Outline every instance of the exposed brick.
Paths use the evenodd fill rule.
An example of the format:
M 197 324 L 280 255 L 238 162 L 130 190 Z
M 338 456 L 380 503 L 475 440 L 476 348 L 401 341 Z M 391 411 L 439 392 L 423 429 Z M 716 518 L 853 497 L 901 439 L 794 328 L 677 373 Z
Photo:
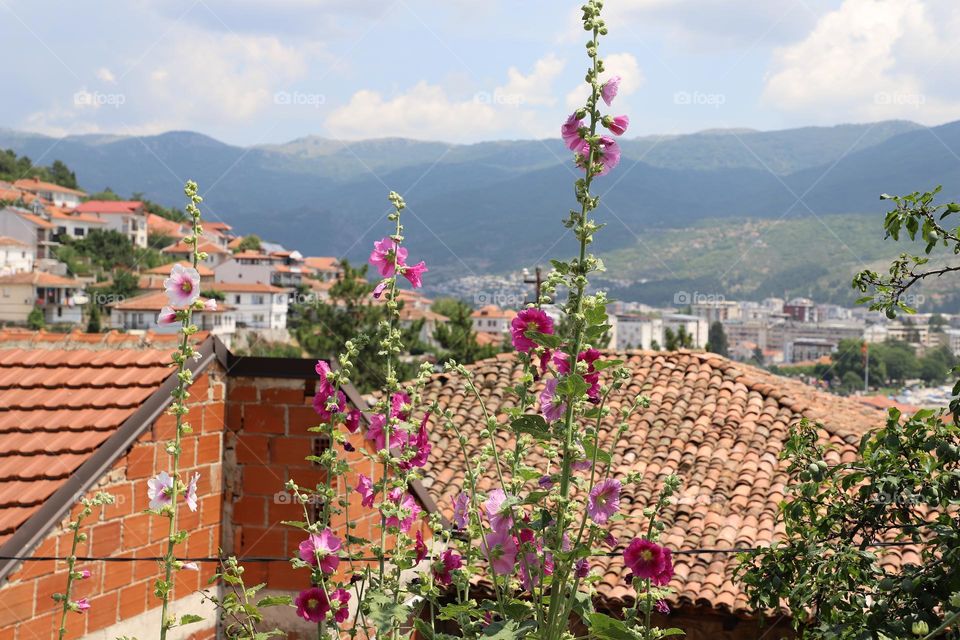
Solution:
M 0 606 L 0 627 L 17 624 L 29 619 L 34 615 L 34 598 L 35 586 L 34 581 L 5 587 L 0 595 L 3 599 L 4 606 Z M 52 580 L 52 576 L 45 580 Z
M 309 576 L 302 570 L 295 570 L 288 562 L 272 562 L 268 564 L 267 577 L 267 583 L 271 589 L 300 590 L 309 586 Z
M 246 465 L 242 471 L 243 476 L 242 487 L 244 492 L 253 495 L 272 495 L 280 491 L 284 491 L 284 485 L 286 481 L 285 472 L 282 468 L 273 468 L 257 465 Z
M 267 464 L 269 461 L 269 447 L 270 437 L 263 435 L 255 435 L 246 433 L 242 433 L 237 436 L 235 450 L 238 464 Z
M 103 563 L 103 584 L 102 588 L 104 592 L 117 590 L 131 583 L 133 572 L 133 563 L 129 562 L 113 562 L 111 563 Z
M 217 402 L 212 404 L 206 405 L 202 408 L 202 420 L 201 431 L 204 433 L 218 433 L 223 432 L 226 428 L 226 408 L 223 402 Z
M 19 632 L 19 637 L 23 639 L 35 639 L 57 638 L 60 619 L 59 613 L 51 612 L 40 615 L 20 625 Z M 79 626 L 83 627 L 82 620 L 73 622 L 80 622 Z
M 258 527 L 244 527 L 242 531 L 240 550 L 240 555 L 268 556 L 286 555 L 286 537 L 284 528 L 278 524 L 268 528 Z
M 267 509 L 269 498 L 245 494 L 233 503 L 233 522 L 238 524 L 260 526 L 266 525 Z
M 221 495 L 218 493 L 200 499 L 201 526 L 206 526 L 219 525 L 222 513 L 222 504 Z
M 157 419 L 154 424 L 153 431 L 154 439 L 159 443 L 174 439 L 176 432 L 176 416 L 169 414 L 164 414 Z
M 111 486 L 109 492 L 114 496 L 114 503 L 105 507 L 104 512 L 104 518 L 108 520 L 125 516 L 132 513 L 134 509 L 134 488 L 132 483 L 125 483 L 117 485 Z
M 115 624 L 118 620 L 118 591 L 113 591 L 91 599 L 90 604 L 90 608 L 85 615 L 87 616 L 87 633 Z
M 126 471 L 127 477 L 131 479 L 150 478 L 154 473 L 155 446 L 151 444 L 147 445 L 135 445 L 131 451 L 127 458 Z
M 130 550 L 135 549 L 148 545 L 151 542 L 150 533 L 151 520 L 157 517 L 150 514 L 139 513 L 126 518 L 122 521 L 123 548 Z
M 150 582 L 144 581 L 122 588 L 119 595 L 119 614 L 121 620 L 129 619 L 142 613 L 147 610 L 147 600 L 152 591 L 152 586 Z
M 305 457 L 313 454 L 313 444 L 314 438 L 286 437 L 282 438 L 273 438 L 270 442 L 270 462 L 275 464 L 305 466 L 311 464 L 305 461 Z
M 305 394 L 303 389 L 273 388 L 261 389 L 261 405 L 273 405 L 284 404 L 299 405 L 305 403 Z
M 121 540 L 121 521 L 113 521 L 103 524 L 94 526 L 91 531 L 91 555 L 97 557 L 103 557 L 111 555 L 120 548 Z
M 248 404 L 243 407 L 244 415 L 244 430 L 248 432 L 259 433 L 276 433 L 281 434 L 285 433 L 285 412 L 283 407 L 258 405 L 254 404 Z
M 209 388 L 210 390 L 209 375 L 203 374 L 193 382 L 188 389 L 189 395 L 189 403 L 196 403 L 207 402 L 209 399 Z
M 289 435 L 310 435 L 308 429 L 319 424 L 318 416 L 311 406 L 289 406 L 287 410 L 289 430 Z
M 218 463 L 221 459 L 221 437 L 220 433 L 213 433 L 200 436 L 197 440 L 196 461 L 197 465 Z
M 231 402 L 255 402 L 259 400 L 259 390 L 254 386 L 231 382 L 228 393 L 228 400 Z

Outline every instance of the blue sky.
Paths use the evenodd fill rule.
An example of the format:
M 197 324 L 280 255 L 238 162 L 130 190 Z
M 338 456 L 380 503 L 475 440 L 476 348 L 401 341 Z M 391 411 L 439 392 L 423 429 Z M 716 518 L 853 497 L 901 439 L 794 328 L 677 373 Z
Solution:
M 0 75 L 5 91 L 0 106 L 0 126 L 57 135 L 86 133 L 151 134 L 169 130 L 195 130 L 237 145 L 277 143 L 308 135 L 348 139 L 396 136 L 459 142 L 553 136 L 575 100 L 586 62 L 576 3 L 563 0 L 110 0 L 97 2 L 0 0 L 0 38 L 8 55 Z M 960 7 L 955 0 L 608 0 L 605 9 L 611 32 L 602 45 L 611 71 L 626 78 L 615 111 L 631 115 L 631 135 L 684 133 L 706 129 L 737 127 L 768 129 L 904 118 L 932 125 L 960 118 Z

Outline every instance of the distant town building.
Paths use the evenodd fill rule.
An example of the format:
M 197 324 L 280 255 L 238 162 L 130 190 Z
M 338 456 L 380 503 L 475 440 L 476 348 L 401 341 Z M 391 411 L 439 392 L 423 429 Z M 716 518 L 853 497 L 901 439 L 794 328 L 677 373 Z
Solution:
M 741 304 L 735 301 L 720 300 L 716 301 L 703 301 L 693 302 L 690 306 L 691 310 L 691 314 L 707 320 L 708 325 L 714 322 L 725 322 L 739 320 L 742 318 L 742 308 Z
M 639 349 L 649 350 L 656 346 L 663 349 L 663 321 L 661 317 L 646 314 L 620 313 L 610 316 L 611 332 L 611 347 L 618 350 Z
M 143 332 L 150 330 L 160 333 L 176 333 L 179 329 L 179 324 L 159 325 L 156 320 L 161 309 L 170 303 L 165 291 L 154 291 L 108 305 L 111 328 L 134 332 Z M 193 323 L 202 331 L 207 331 L 223 340 L 225 344 L 229 344 L 236 330 L 236 322 L 233 308 L 226 304 L 219 304 L 215 311 L 195 311 L 192 317 Z
M 341 278 L 343 274 L 343 269 L 338 258 L 333 257 L 305 257 L 304 264 L 313 270 L 315 278 L 322 281 L 333 281 Z
M 492 334 L 502 336 L 510 330 L 510 322 L 517 316 L 517 312 L 512 310 L 505 310 L 496 305 L 486 305 L 475 311 L 471 315 L 473 323 L 473 329 L 477 334 L 481 333 Z
M 18 239 L 6 236 L 0 236 L 0 276 L 6 276 L 16 273 L 29 272 L 34 269 L 35 253 L 35 247 Z
M 15 181 L 13 186 L 20 191 L 26 192 L 49 202 L 58 207 L 71 208 L 78 206 L 87 194 L 80 190 L 63 187 L 59 185 L 42 181 L 36 178 L 29 178 Z
M 226 261 L 230 258 L 230 252 L 226 249 L 218 244 L 208 241 L 201 241 L 198 247 L 199 251 L 207 254 L 207 256 L 202 262 L 204 266 L 214 269 Z M 193 245 L 182 242 L 163 248 L 161 253 L 174 260 L 183 260 L 192 262 L 194 249 Z
M 75 206 L 74 213 L 92 216 L 105 222 L 107 229 L 116 231 L 128 237 L 134 245 L 144 248 L 148 246 L 148 231 L 147 214 L 142 201 L 125 201 L 91 200 Z
M 705 348 L 708 342 L 709 324 L 704 318 L 693 315 L 681 314 L 663 314 L 662 318 L 664 334 L 668 328 L 676 335 L 682 327 L 685 331 L 692 339 L 692 348 Z M 665 339 L 661 344 L 665 344 Z
M 822 356 L 828 356 L 834 352 L 837 347 L 837 343 L 826 339 L 818 338 L 799 338 L 787 342 L 784 354 L 785 361 L 789 363 L 795 363 L 819 360 Z
M 251 282 L 235 283 L 218 282 L 212 285 L 212 289 L 224 294 L 226 304 L 233 308 L 237 328 L 274 329 L 287 329 L 288 295 L 285 289 L 268 284 Z
M 783 305 L 783 311 L 789 318 L 798 322 L 813 323 L 819 321 L 817 306 L 813 301 L 807 298 L 794 298 Z
M 17 273 L 0 277 L 0 322 L 25 324 L 34 306 L 41 309 L 47 324 L 79 324 L 83 318 L 83 306 L 87 301 L 84 291 L 84 284 L 78 280 L 40 271 Z

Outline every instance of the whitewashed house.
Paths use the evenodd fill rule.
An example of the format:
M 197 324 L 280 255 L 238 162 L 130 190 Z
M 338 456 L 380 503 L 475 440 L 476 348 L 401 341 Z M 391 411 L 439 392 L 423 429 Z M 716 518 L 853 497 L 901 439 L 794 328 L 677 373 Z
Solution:
M 140 332 L 151 330 L 161 333 L 176 333 L 179 329 L 179 324 L 159 325 L 157 319 L 160 310 L 169 304 L 169 300 L 164 290 L 153 291 L 108 305 L 111 328 L 131 332 Z M 205 331 L 217 336 L 229 347 L 236 329 L 235 310 L 227 304 L 218 304 L 215 311 L 195 311 L 192 316 L 193 322 L 201 331 Z
M 78 206 L 87 194 L 80 190 L 63 187 L 59 185 L 42 181 L 36 178 L 28 178 L 15 181 L 14 188 L 34 195 L 58 207 L 71 208 Z
M 35 247 L 18 239 L 6 236 L 0 236 L 0 276 L 33 271 L 35 258 Z
M 214 290 L 224 294 L 226 304 L 233 308 L 237 326 L 241 328 L 271 329 L 278 330 L 287 329 L 288 294 L 286 290 L 269 284 L 250 282 L 236 283 L 218 282 L 211 285 Z
M 147 213 L 142 202 L 138 201 L 105 201 L 91 200 L 78 205 L 72 212 L 95 217 L 105 222 L 107 229 L 118 231 L 126 236 L 137 246 L 146 248 L 148 239 Z

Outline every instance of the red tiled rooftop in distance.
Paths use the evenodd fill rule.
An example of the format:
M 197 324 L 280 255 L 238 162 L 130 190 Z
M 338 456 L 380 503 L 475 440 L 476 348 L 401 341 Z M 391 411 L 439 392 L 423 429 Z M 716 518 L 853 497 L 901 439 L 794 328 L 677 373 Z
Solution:
M 143 209 L 143 202 L 139 201 L 121 201 L 99 200 L 92 200 L 82 203 L 73 210 L 78 213 L 119 214 L 128 214 L 135 213 Z
M 47 287 L 82 287 L 83 283 L 79 280 L 45 272 L 35 271 L 30 272 L 23 272 L 0 277 L 0 284 L 30 284 Z
M 86 192 L 80 190 L 63 187 L 59 185 L 42 181 L 36 178 L 31 178 L 27 179 L 21 179 L 14 182 L 14 187 L 18 189 L 32 192 L 47 191 L 71 194 L 81 196 L 87 196 Z
M 53 333 L 7 329 L 0 331 L 0 396 L 4 397 L 0 411 L 0 543 L 6 539 L 62 485 L 171 374 L 171 353 L 176 347 L 177 335 L 156 335 L 132 336 L 116 334 Z
M 179 264 L 184 267 L 192 267 L 193 266 L 191 261 L 182 260 L 174 263 L 159 266 L 145 271 L 144 273 L 148 274 L 169 276 L 173 264 Z M 209 267 L 202 265 L 198 265 L 197 270 L 201 278 L 214 276 L 214 271 Z
M 163 253 L 169 254 L 174 253 L 188 253 L 193 251 L 193 245 L 182 242 L 166 247 L 160 251 Z M 202 241 L 199 246 L 200 251 L 210 254 L 222 254 L 229 253 L 227 250 L 211 242 Z
M 639 487 L 625 487 L 620 506 L 627 519 L 611 527 L 621 546 L 641 533 L 642 510 L 653 502 L 665 476 L 675 472 L 683 481 L 679 494 L 663 516 L 667 525 L 662 542 L 675 550 L 753 547 L 769 544 L 782 531 L 776 523 L 779 503 L 785 498 L 788 477 L 779 456 L 790 427 L 804 417 L 825 422 L 824 439 L 836 448 L 828 456 L 833 462 L 853 460 L 862 434 L 885 423 L 885 413 L 848 399 L 826 394 L 800 383 L 705 352 L 635 352 L 606 354 L 626 360 L 634 375 L 622 391 L 612 394 L 608 405 L 613 415 L 640 394 L 650 397 L 650 408 L 633 414 L 628 432 L 613 450 L 614 473 L 621 477 L 630 472 L 642 473 L 643 481 Z M 674 605 L 705 605 L 722 610 L 746 613 L 747 600 L 731 574 L 737 558 L 729 554 L 675 555 Z M 450 410 L 467 439 L 467 457 L 474 458 L 488 442 L 479 440 L 484 414 L 480 404 L 465 388 L 459 374 L 436 374 L 423 389 L 424 405 L 437 401 L 441 410 Z M 450 517 L 452 499 L 464 484 L 465 471 L 463 456 L 448 430 L 432 428 L 432 454 L 424 473 L 424 485 L 446 516 Z M 513 354 L 503 354 L 468 366 L 489 412 L 505 420 L 504 412 L 514 401 L 508 390 L 523 374 Z M 593 558 L 592 565 L 603 574 L 597 593 L 606 606 L 616 608 L 633 600 L 620 553 L 610 558 Z M 481 492 L 496 486 L 492 472 L 481 479 Z M 512 440 L 502 431 L 498 439 L 501 448 L 513 448 Z M 608 419 L 601 432 L 608 438 L 615 427 Z M 546 461 L 534 457 L 533 465 L 543 471 Z

